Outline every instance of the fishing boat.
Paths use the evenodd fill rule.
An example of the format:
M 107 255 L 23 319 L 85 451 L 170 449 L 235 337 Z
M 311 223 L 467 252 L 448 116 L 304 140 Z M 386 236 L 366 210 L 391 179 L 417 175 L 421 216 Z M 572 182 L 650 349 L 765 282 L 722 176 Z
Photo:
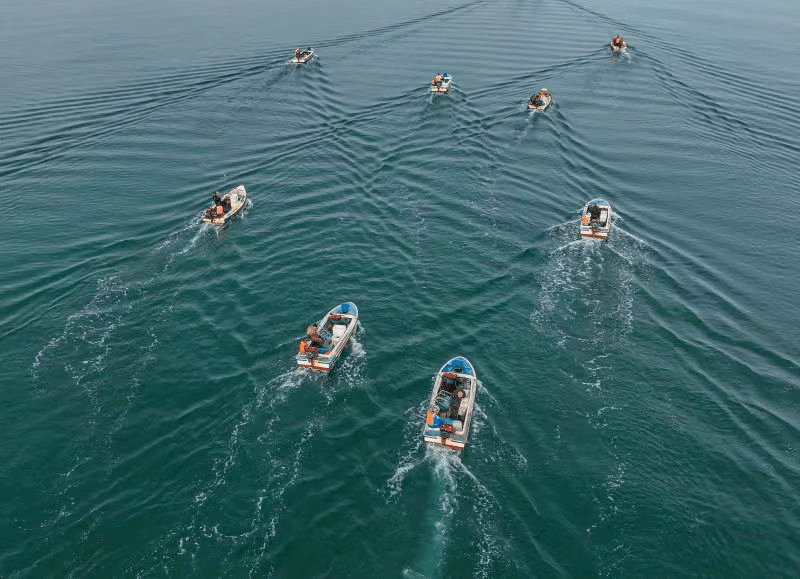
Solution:
M 552 102 L 552 96 L 547 88 L 543 88 L 535 95 L 530 98 L 528 104 L 528 111 L 543 111 L 547 109 Z M 537 96 L 542 97 L 537 100 Z
M 202 217 L 203 222 L 221 225 L 226 223 L 230 219 L 241 212 L 245 205 L 247 200 L 247 194 L 244 185 L 240 185 L 223 196 L 219 205 L 215 203 L 208 208 Z
M 627 50 L 627 45 L 621 37 L 618 36 L 610 41 L 610 47 L 612 52 L 623 52 Z
M 294 57 L 291 62 L 297 64 L 304 64 L 313 58 L 315 54 L 315 49 L 309 48 L 303 50 L 299 49 L 299 48 L 295 50 Z
M 436 375 L 423 431 L 425 443 L 432 447 L 442 447 L 459 452 L 465 448 L 472 419 L 477 391 L 477 378 L 474 368 L 466 358 L 459 356 L 448 361 Z
M 612 227 L 613 215 L 612 209 L 609 203 L 601 198 L 590 200 L 583 208 L 580 223 L 580 233 L 582 238 L 590 238 L 602 240 L 606 240 Z
M 448 92 L 452 84 L 452 77 L 446 72 L 440 73 L 442 74 L 437 74 L 431 82 L 431 93 L 438 94 L 444 94 Z
M 324 372 L 328 372 L 334 365 L 348 343 L 358 324 L 358 308 L 351 302 L 347 302 L 332 308 L 318 323 L 310 325 L 307 331 L 307 337 L 300 341 L 299 352 L 295 358 L 298 366 Z

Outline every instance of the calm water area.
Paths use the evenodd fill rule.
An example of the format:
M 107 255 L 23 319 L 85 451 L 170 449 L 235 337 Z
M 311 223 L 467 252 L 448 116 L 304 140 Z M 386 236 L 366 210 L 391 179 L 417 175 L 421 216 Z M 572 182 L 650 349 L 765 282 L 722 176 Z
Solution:
M 796 577 L 800 568 L 800 235 L 800 4 L 796 2 L 572 0 L 278 2 L 239 0 L 223 3 L 5 0 L 0 14 L 0 199 L 3 204 L 0 319 L 0 577 L 433 577 Z M 480 381 L 469 446 L 460 458 L 425 448 L 420 432 L 434 373 L 456 354 L 469 358 Z M 358 304 L 361 322 L 350 346 L 329 376 L 298 371 L 293 358 L 306 326 L 345 300 Z M 579 240 L 580 206 L 595 196 L 609 200 L 618 216 L 607 243 Z M 245 211 L 222 228 L 198 220 L 213 196 L 243 183 L 250 195 Z M 528 113 L 526 99 L 545 86 L 555 101 L 546 112 Z M 455 79 L 450 94 L 430 96 L 429 80 L 445 70 Z M 310 46 L 318 56 L 304 67 L 289 64 L 294 48 Z M 607 44 L 616 33 L 627 39 L 628 53 L 612 55 Z

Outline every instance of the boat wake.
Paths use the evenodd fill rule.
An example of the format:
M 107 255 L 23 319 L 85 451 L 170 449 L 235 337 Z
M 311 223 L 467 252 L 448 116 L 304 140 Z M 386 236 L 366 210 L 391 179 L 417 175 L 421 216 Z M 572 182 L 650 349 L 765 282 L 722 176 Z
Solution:
M 492 493 L 464 463 L 457 454 L 442 448 L 425 446 L 421 436 L 421 425 L 424 417 L 425 403 L 407 409 L 402 446 L 403 452 L 393 474 L 386 482 L 381 492 L 388 504 L 411 499 L 403 496 L 403 483 L 409 477 L 432 477 L 429 504 L 425 507 L 421 525 L 419 549 L 412 565 L 403 570 L 403 577 L 432 577 L 445 575 L 445 566 L 450 558 L 465 559 L 465 553 L 470 553 L 472 576 L 489 578 L 508 568 L 512 561 L 510 545 L 504 530 L 499 527 L 499 503 Z M 485 451 L 481 431 L 486 429 L 486 414 L 476 405 L 473 424 L 470 436 L 470 447 L 477 448 L 476 455 Z M 515 451 L 502 452 L 492 449 L 489 458 L 483 457 L 496 468 L 497 460 L 510 461 L 513 468 L 524 468 L 526 462 L 523 456 L 511 456 Z M 415 500 L 414 511 L 419 511 L 420 507 Z M 486 390 L 479 384 L 481 397 Z
M 226 456 L 214 461 L 209 478 L 198 490 L 184 511 L 183 522 L 152 544 L 136 572 L 148 575 L 159 570 L 168 570 L 170 574 L 206 570 L 215 565 L 222 565 L 220 573 L 245 568 L 254 576 L 272 575 L 275 571 L 268 553 L 279 531 L 281 517 L 286 513 L 286 495 L 304 476 L 304 462 L 312 441 L 325 429 L 330 417 L 352 392 L 361 387 L 365 381 L 366 353 L 359 339 L 364 331 L 360 324 L 351 340 L 351 348 L 329 376 L 296 367 L 256 388 L 251 399 L 242 409 L 228 437 Z M 288 418 L 296 397 L 311 395 L 317 396 L 318 392 L 323 402 L 296 420 Z M 241 514 L 234 520 L 224 514 L 233 507 Z M 221 561 L 215 561 L 220 551 L 225 554 Z M 251 473 L 265 473 L 254 480 Z
M 622 340 L 629 335 L 633 322 L 633 306 L 637 274 L 646 262 L 644 243 L 615 226 L 606 243 L 577 238 L 577 225 L 572 221 L 550 228 L 546 232 L 556 243 L 538 276 L 540 287 L 531 321 L 540 332 L 554 335 L 558 344 L 566 349 L 572 342 L 599 347 Z
M 618 217 L 607 242 L 576 239 L 577 223 L 572 221 L 551 227 L 546 233 L 552 242 L 552 248 L 537 276 L 540 282 L 535 308 L 530 320 L 538 331 L 553 336 L 570 361 L 570 371 L 562 370 L 563 380 L 571 392 L 584 392 L 583 396 L 571 403 L 596 433 L 598 442 L 608 455 L 604 473 L 600 473 L 592 487 L 593 501 L 596 512 L 592 524 L 584 530 L 588 536 L 609 535 L 616 548 L 599 556 L 601 564 L 609 573 L 613 573 L 613 564 L 626 558 L 627 544 L 619 537 L 615 526 L 624 508 L 619 498 L 626 481 L 626 463 L 630 461 L 617 445 L 617 421 L 624 410 L 623 396 L 615 379 L 614 353 L 624 346 L 633 328 L 636 290 L 640 277 L 647 274 L 648 253 L 650 249 L 645 242 L 626 232 L 620 226 L 622 219 Z M 556 430 L 557 443 L 554 452 L 558 453 L 560 432 Z
M 94 296 L 76 312 L 69 315 L 62 330 L 50 338 L 34 357 L 29 370 L 36 398 L 60 400 L 59 406 L 77 408 L 84 418 L 71 443 L 71 466 L 56 478 L 49 493 L 56 503 L 46 509 L 46 517 L 41 526 L 52 536 L 81 527 L 84 542 L 91 540 L 91 517 L 85 517 L 86 502 L 98 479 L 108 479 L 121 460 L 113 450 L 116 436 L 125 425 L 138 396 L 141 384 L 155 358 L 161 329 L 168 323 L 177 292 L 162 294 L 155 300 L 150 297 L 159 278 L 170 270 L 176 262 L 193 249 L 206 232 L 195 220 L 158 245 L 144 261 L 102 276 L 96 282 Z M 146 316 L 133 315 L 141 309 L 154 309 Z M 73 387 L 64 392 L 64 383 Z

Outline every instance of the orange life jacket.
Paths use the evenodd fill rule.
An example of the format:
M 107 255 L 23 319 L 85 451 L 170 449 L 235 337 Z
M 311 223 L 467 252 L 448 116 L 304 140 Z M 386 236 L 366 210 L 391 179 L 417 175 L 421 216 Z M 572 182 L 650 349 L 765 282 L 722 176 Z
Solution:
M 222 205 L 221 204 L 216 206 L 216 215 L 219 216 L 223 215 L 224 213 L 224 209 Z
M 306 352 L 306 350 L 307 344 L 305 340 L 301 340 L 300 344 L 299 345 L 299 350 L 300 354 L 305 354 Z
M 426 424 L 432 427 L 433 423 L 434 413 L 430 411 L 428 411 L 426 418 Z
M 587 225 L 589 222 L 589 216 L 586 214 L 585 213 L 582 217 L 582 224 Z

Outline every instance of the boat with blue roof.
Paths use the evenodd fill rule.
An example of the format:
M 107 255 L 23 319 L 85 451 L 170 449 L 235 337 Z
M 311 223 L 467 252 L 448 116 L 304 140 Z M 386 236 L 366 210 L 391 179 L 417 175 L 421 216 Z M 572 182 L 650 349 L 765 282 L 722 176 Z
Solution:
M 306 337 L 300 341 L 299 352 L 295 358 L 299 367 L 303 367 L 318 371 L 327 372 L 333 367 L 352 336 L 358 324 L 358 308 L 351 302 L 347 302 L 332 308 L 319 322 L 309 325 L 306 331 Z
M 443 72 L 443 73 L 435 75 L 434 79 L 431 82 L 431 93 L 438 94 L 444 94 L 448 92 L 452 84 L 452 78 L 447 72 Z
M 477 375 L 472 365 L 465 357 L 457 356 L 446 362 L 436 375 L 423 430 L 424 441 L 428 446 L 446 448 L 460 453 L 466 446 L 474 409 L 477 392 Z
M 580 234 L 582 238 L 586 238 L 602 240 L 606 240 L 612 228 L 614 215 L 610 203 L 599 197 L 588 202 L 581 211 L 580 230 Z

